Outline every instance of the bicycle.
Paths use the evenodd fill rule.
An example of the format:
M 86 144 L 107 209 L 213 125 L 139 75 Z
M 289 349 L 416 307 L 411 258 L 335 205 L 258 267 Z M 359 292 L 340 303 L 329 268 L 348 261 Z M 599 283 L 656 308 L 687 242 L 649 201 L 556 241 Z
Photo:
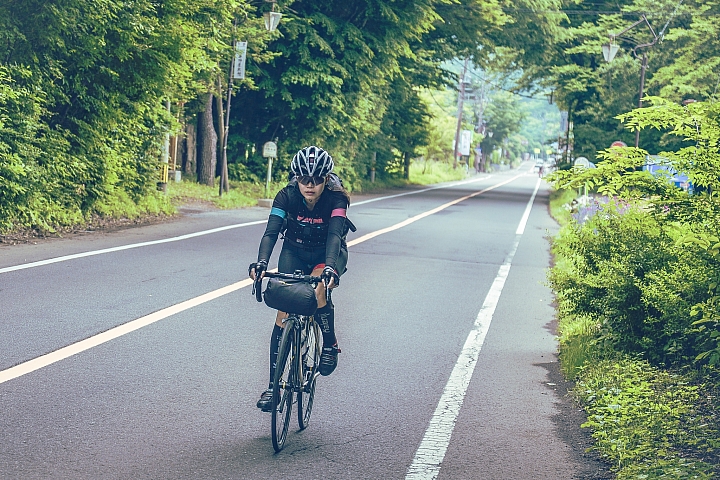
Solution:
M 280 343 L 272 391 L 271 428 L 273 449 L 279 453 L 284 446 L 291 420 L 293 403 L 297 404 L 297 418 L 300 431 L 304 430 L 309 424 L 315 394 L 316 380 L 320 374 L 318 370 L 321 352 L 321 335 L 320 328 L 312 315 L 301 315 L 288 312 Z M 314 286 L 323 281 L 321 277 L 306 275 L 299 271 L 293 274 L 265 272 L 264 278 L 274 278 L 308 283 Z M 253 292 L 258 302 L 262 302 L 261 284 L 262 280 L 258 279 L 254 284 Z M 331 289 L 326 289 L 326 299 L 330 301 Z

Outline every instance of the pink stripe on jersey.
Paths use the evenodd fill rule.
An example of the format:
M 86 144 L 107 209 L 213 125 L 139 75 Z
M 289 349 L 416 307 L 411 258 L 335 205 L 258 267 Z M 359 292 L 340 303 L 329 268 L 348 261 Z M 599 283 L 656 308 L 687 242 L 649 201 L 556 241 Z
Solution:
M 337 216 L 342 217 L 346 217 L 346 209 L 338 208 L 331 211 L 331 217 L 335 217 Z

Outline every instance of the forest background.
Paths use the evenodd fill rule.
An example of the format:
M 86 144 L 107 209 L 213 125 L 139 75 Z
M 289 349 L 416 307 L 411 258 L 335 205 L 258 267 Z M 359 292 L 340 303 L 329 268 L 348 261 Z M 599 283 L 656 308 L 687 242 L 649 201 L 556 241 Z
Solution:
M 261 146 L 270 139 L 279 144 L 276 178 L 283 176 L 294 151 L 307 144 L 318 144 L 331 151 L 348 188 L 359 189 L 374 167 L 379 178 L 408 176 L 411 159 L 452 159 L 459 79 L 464 58 L 470 61 L 464 81 L 470 95 L 464 109 L 463 129 L 474 130 L 486 156 L 496 151 L 509 160 L 558 140 L 557 105 L 569 115 L 565 161 L 580 154 L 594 160 L 597 151 L 620 139 L 631 145 L 633 135 L 615 117 L 637 105 L 639 61 L 626 48 L 653 39 L 646 28 L 629 32 L 614 63 L 604 64 L 600 47 L 610 31 L 618 31 L 644 14 L 663 39 L 650 52 L 646 90 L 674 101 L 711 98 L 717 92 L 717 2 L 636 1 L 632 2 L 427 0 L 400 2 L 285 1 L 275 5 L 284 14 L 279 29 L 271 33 L 264 28 L 262 14 L 275 6 L 269 2 L 241 0 L 157 1 L 7 0 L 0 5 L 0 234 L 24 227 L 51 231 L 55 226 L 84 223 L 92 216 L 133 216 L 170 208 L 155 189 L 167 136 L 172 136 L 171 152 L 178 169 L 203 184 L 213 185 L 223 173 L 222 150 L 229 72 L 234 40 L 248 41 L 246 78 L 234 82 L 227 141 L 228 177 L 235 180 L 262 181 L 266 169 Z M 654 153 L 667 145 L 659 133 L 643 135 L 641 146 Z

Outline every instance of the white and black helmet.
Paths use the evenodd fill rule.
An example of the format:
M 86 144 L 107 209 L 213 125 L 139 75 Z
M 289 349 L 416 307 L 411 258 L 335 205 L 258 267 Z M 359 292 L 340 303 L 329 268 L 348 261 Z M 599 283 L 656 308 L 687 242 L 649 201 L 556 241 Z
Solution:
M 331 156 L 322 148 L 314 146 L 308 146 L 298 151 L 293 158 L 291 164 L 291 170 L 294 175 L 299 177 L 304 176 L 325 177 L 332 171 L 334 164 Z

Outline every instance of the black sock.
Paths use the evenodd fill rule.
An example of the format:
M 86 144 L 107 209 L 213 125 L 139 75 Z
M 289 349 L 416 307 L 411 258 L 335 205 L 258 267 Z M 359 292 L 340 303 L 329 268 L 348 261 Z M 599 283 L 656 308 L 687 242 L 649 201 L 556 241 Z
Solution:
M 322 332 L 323 340 L 323 347 L 329 347 L 335 344 L 336 340 L 334 326 L 334 306 L 329 303 L 317 310 L 315 316 Z
M 281 338 L 282 338 L 283 328 L 275 324 L 271 337 L 270 348 L 270 375 L 269 388 L 272 388 L 272 383 L 274 378 L 279 351 Z

